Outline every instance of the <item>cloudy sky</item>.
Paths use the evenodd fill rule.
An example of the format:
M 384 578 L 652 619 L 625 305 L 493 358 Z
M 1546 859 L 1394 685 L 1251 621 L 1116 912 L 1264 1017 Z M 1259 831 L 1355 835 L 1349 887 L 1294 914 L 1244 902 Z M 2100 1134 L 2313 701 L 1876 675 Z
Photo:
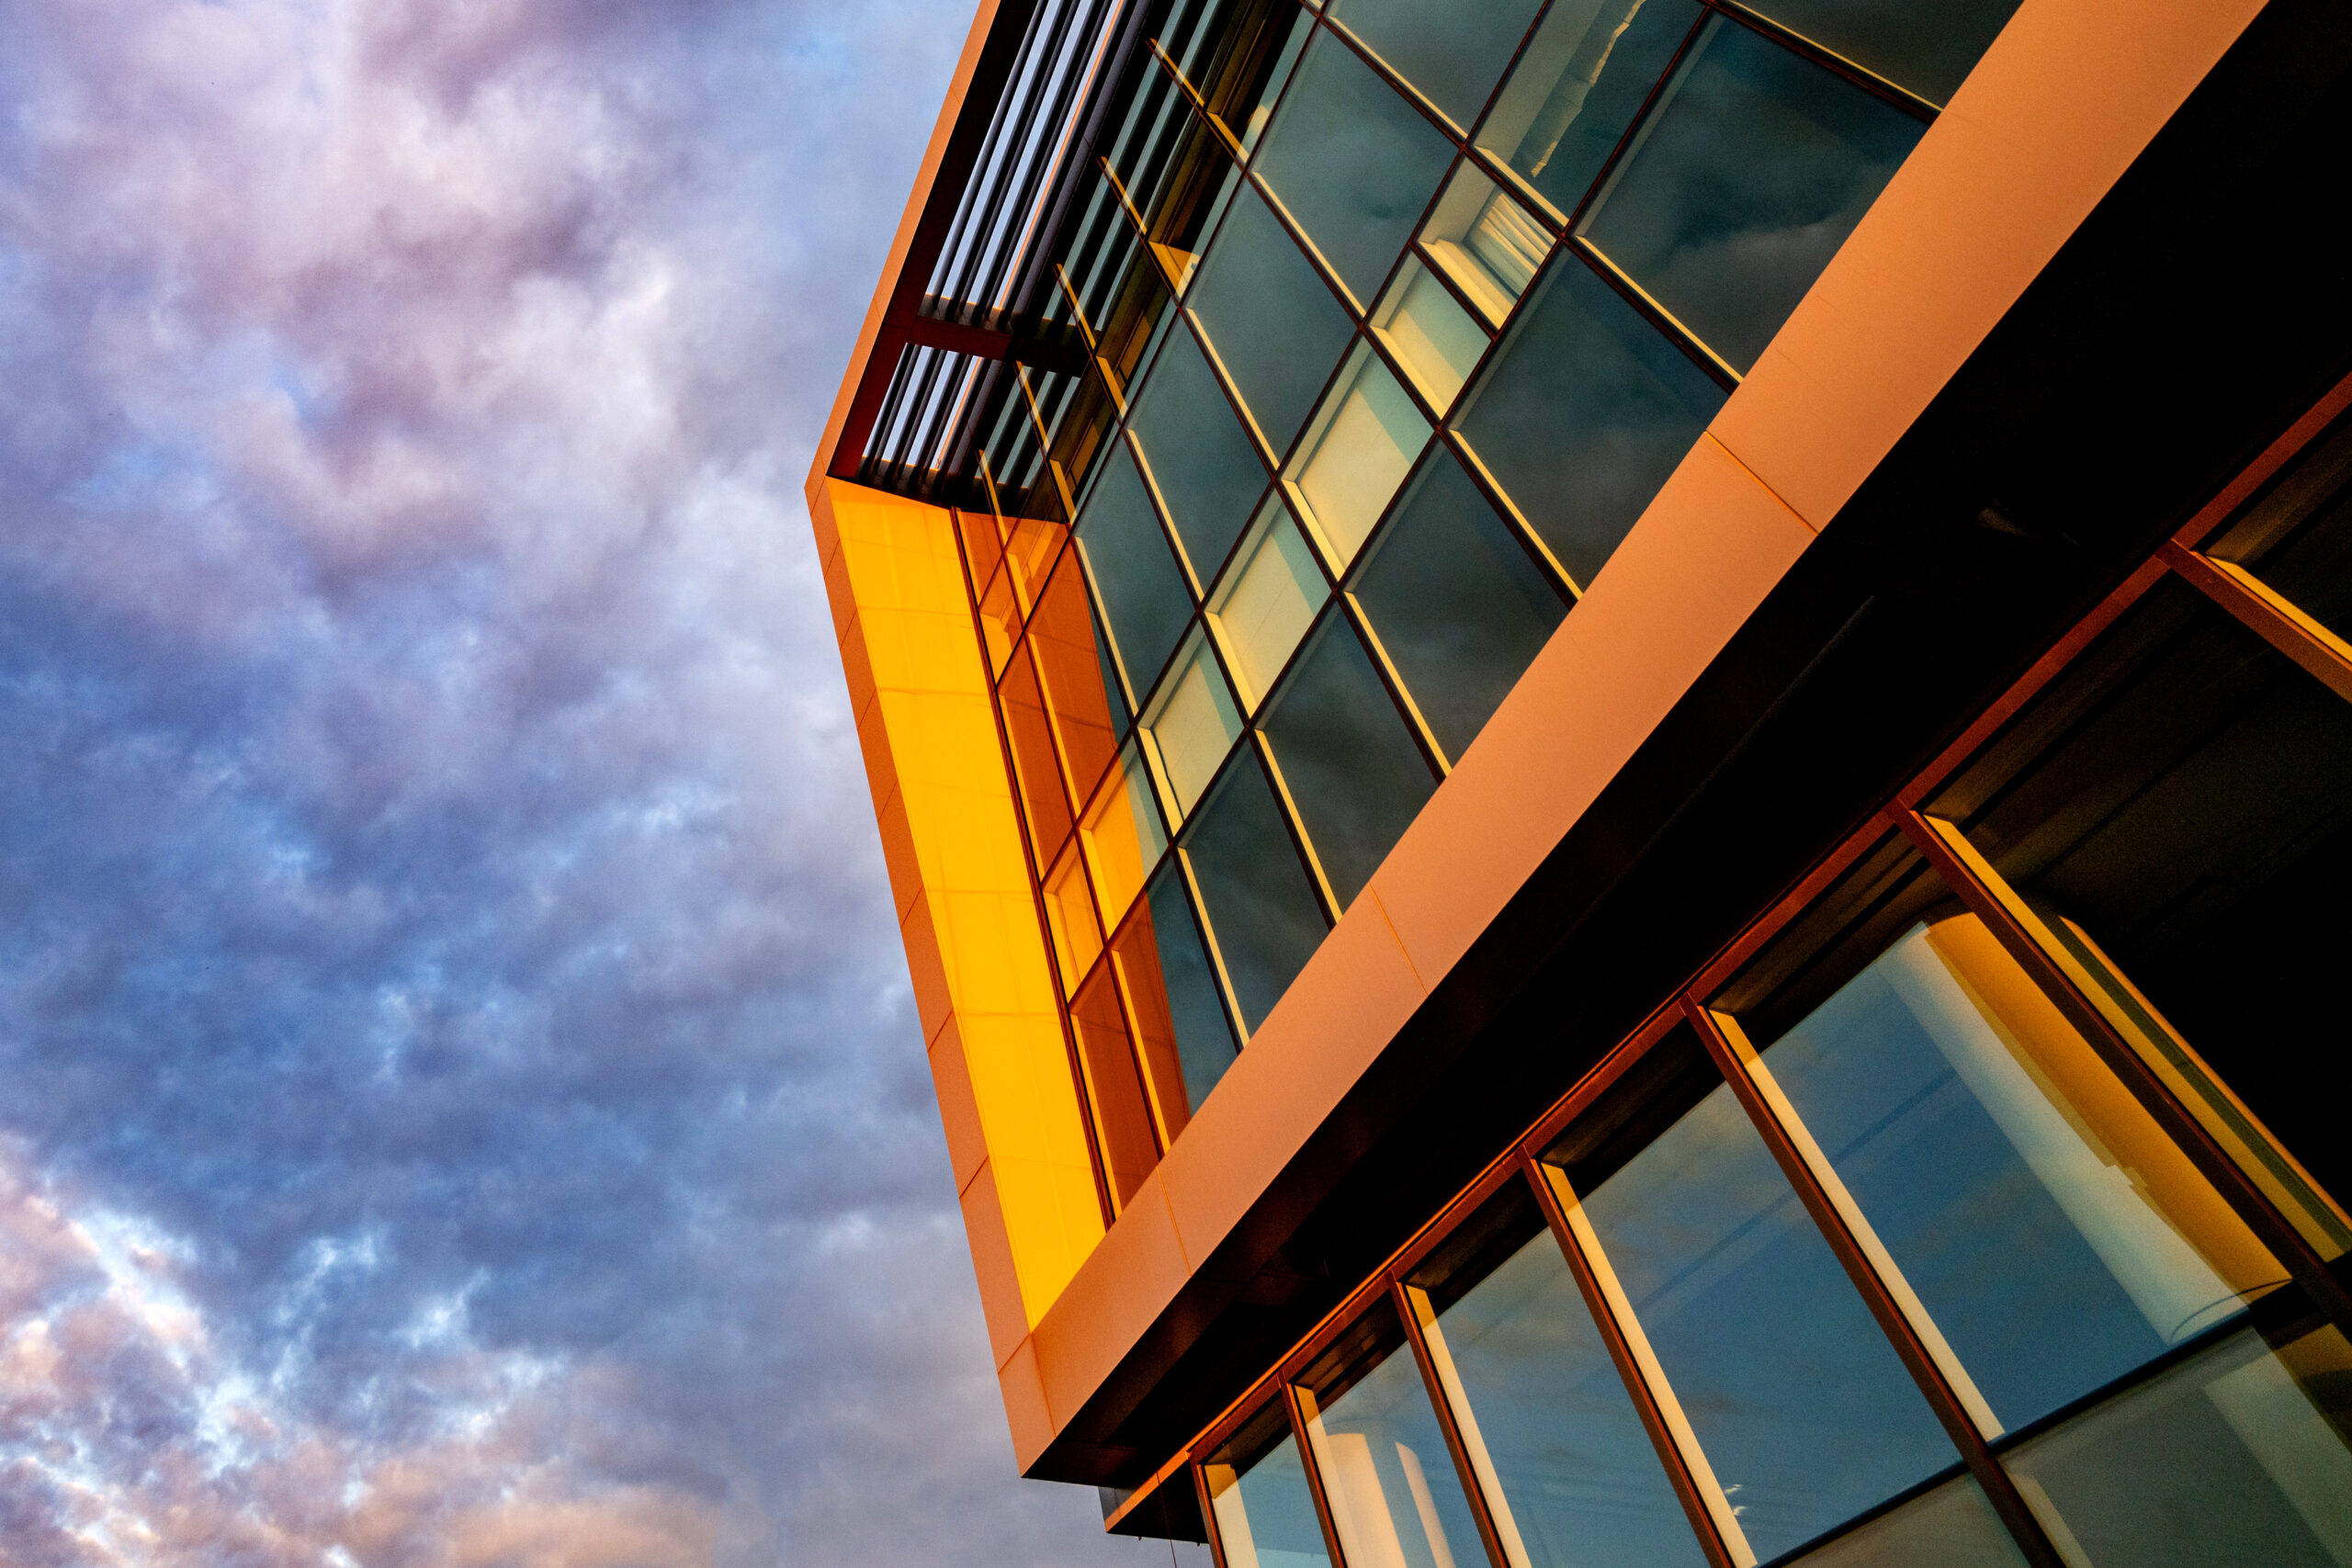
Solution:
M 1102 1537 L 1092 1494 L 1014 1478 L 798 486 L 967 19 L 963 0 L 0 0 L 0 1561 L 16 1565 L 633 1568 L 858 1563 L 1150 1567 L 1169 1548 Z

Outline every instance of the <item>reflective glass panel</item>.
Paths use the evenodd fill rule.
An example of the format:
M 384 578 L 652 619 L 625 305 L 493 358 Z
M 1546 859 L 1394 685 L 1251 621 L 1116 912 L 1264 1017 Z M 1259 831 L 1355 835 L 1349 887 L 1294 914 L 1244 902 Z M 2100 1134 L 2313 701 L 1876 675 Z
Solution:
M 1013 601 L 1011 570 L 1001 570 L 989 581 L 979 601 L 980 623 L 989 657 L 991 677 L 1001 676 L 1020 632 L 1020 614 Z
M 2333 1327 L 2311 1327 L 2273 1345 L 2246 1329 L 2163 1375 L 2020 1446 L 2004 1460 L 2064 1556 L 2088 1568 L 2205 1568 L 2260 1564 L 2265 1568 L 2345 1568 L 2352 1562 L 2352 1346 Z
M 1048 865 L 1055 859 L 1072 823 L 1046 715 L 1029 649 L 1024 644 L 1010 662 L 999 690 L 1000 705 L 1036 863 Z
M 1226 1568 L 1328 1568 L 1329 1555 L 1297 1448 L 1281 1416 L 1278 1397 L 1271 1420 L 1261 1419 L 1240 1439 L 1202 1468 Z
M 1189 1122 L 1193 1101 L 1165 975 L 1160 967 L 1156 935 L 1148 903 L 1141 904 L 1110 944 L 1112 965 L 1129 1006 L 1136 1054 L 1143 1068 L 1146 1085 L 1165 1141 L 1170 1144 Z M 1233 1056 L 1229 1040 L 1220 1042 L 1219 1066 Z M 1213 995 L 1207 1004 L 1213 1009 L 1217 1005 Z
M 1344 615 L 1328 615 L 1261 721 L 1270 754 L 1340 908 L 1346 908 L 1434 791 L 1436 778 Z
M 1066 995 L 1076 987 L 1092 966 L 1102 947 L 1101 935 L 1079 849 L 1074 843 L 1065 849 L 1058 862 L 1046 874 L 1042 891 Z
M 1939 1424 L 1734 1096 L 1692 1043 L 1679 1034 L 1644 1058 L 1608 1103 L 1557 1150 L 1590 1230 L 1679 1403 L 1738 1528 L 1759 1561 L 1790 1551 L 1956 1462 Z
M 1692 0 L 1555 0 L 1476 139 L 1478 145 L 1528 181 L 1562 218 L 1574 213 L 1690 28 L 1703 13 Z
M 1433 737 L 1449 761 L 1458 760 L 1566 614 L 1562 600 L 1451 454 L 1441 447 L 1431 452 L 1396 517 L 1357 569 L 1350 591 Z
M 2352 639 L 2352 425 L 2344 425 L 2297 463 L 2260 500 L 2206 548 L 2214 558 L 2250 569 L 2255 576 L 2340 639 Z
M 1204 803 L 1182 848 L 1201 893 L 1206 921 L 1245 1031 L 1255 1032 L 1321 942 L 1329 929 L 1320 902 L 1296 852 L 1279 806 L 1256 759 L 1244 747 Z
M 2018 7 L 2018 0 L 1763 0 L 1755 9 L 1846 59 L 1939 105 L 1947 101 Z
M 971 583 L 983 586 L 989 582 L 1002 558 L 1002 545 L 995 517 L 989 512 L 957 509 L 954 514 L 963 544 Z
M 1216 40 L 1207 58 L 1195 57 L 1182 67 L 1196 85 L 1213 118 L 1225 126 L 1246 152 L 1254 149 L 1264 133 L 1274 98 L 1284 85 L 1306 41 L 1314 13 L 1288 0 L 1238 0 L 1220 8 L 1217 25 L 1203 32 Z
M 1148 753 L 1155 763 L 1170 820 L 1182 820 L 1209 783 L 1241 728 L 1240 717 L 1207 640 L 1196 631 L 1146 714 L 1141 729 Z
M 1098 1150 L 1114 1207 L 1123 1211 L 1159 1157 L 1149 1109 L 1110 965 L 1099 966 L 1071 1003 L 1070 1013 L 1095 1118 Z
M 1336 572 L 1344 572 L 1428 442 L 1430 426 L 1397 380 L 1368 345 L 1359 344 L 1302 441 L 1300 452 L 1290 471 L 1304 514 Z
M 1700 1568 L 1706 1559 L 1559 1247 L 1521 1189 L 1512 1188 L 1497 1206 L 1470 1222 L 1422 1272 L 1429 1290 L 1411 1292 L 1440 1385 L 1452 1404 L 1474 1474 L 1478 1476 L 1510 1568 Z
M 1112 646 L 1132 692 L 1148 691 L 1184 627 L 1191 612 L 1191 597 L 1134 463 L 1122 446 L 1112 457 L 1078 527 L 1078 545 L 1106 615 Z
M 1431 404 L 1442 412 L 1449 409 L 1487 347 L 1488 335 L 1449 290 L 1415 257 L 1408 257 L 1370 320 L 1374 331 Z
M 1461 128 L 1474 122 L 1538 10 L 1540 0 L 1459 0 L 1435 6 L 1419 0 L 1331 0 L 1330 11 L 1396 72 L 1409 81 Z
M 1178 868 L 1170 863 L 1154 879 L 1137 914 L 1147 916 L 1181 1066 L 1189 1109 L 1195 1112 L 1235 1059 L 1236 1044 L 1190 898 Z
M 1267 473 L 1254 447 L 1188 331 L 1176 331 L 1155 364 L 1131 418 L 1130 429 L 1199 582 L 1211 581 L 1267 486 Z
M 1552 247 L 1552 237 L 1521 205 L 1466 161 L 1452 179 L 1419 237 L 1425 252 L 1452 277 L 1492 325 L 1499 326 L 1543 265 Z
M 2239 1312 L 2246 1300 L 2283 1282 L 2284 1271 L 1985 926 L 1906 854 L 1891 869 L 1869 860 L 1829 897 L 1832 905 L 1894 898 L 1902 905 L 1891 943 L 1873 931 L 1795 976 L 1789 987 L 1809 991 L 1852 974 L 1764 1050 L 1757 1076 L 1792 1109 L 1963 1368 L 1968 1383 L 2004 1429 L 2025 1425 Z M 1776 949 L 1758 962 L 1767 970 L 1784 962 Z
M 1923 133 L 1924 125 L 1844 79 L 1721 17 L 1714 18 L 1580 227 L 1592 243 L 1736 371 L 1747 372 Z
M 1962 1474 L 1934 1487 L 1793 1561 L 1790 1568 L 2023 1568 L 2026 1561 L 1973 1478 Z
M 1080 838 L 1107 919 L 1115 925 L 1136 896 L 1166 844 L 1147 768 L 1136 742 L 1128 743 L 1115 769 L 1098 792 L 1081 824 Z
M 1046 704 L 1076 799 L 1085 799 L 1108 766 L 1118 744 L 1114 697 L 1108 689 L 1091 608 L 1077 561 L 1067 552 L 1029 621 L 1029 641 Z
M 1250 534 L 1210 602 L 1208 618 L 1221 642 L 1245 708 L 1255 711 L 1329 595 L 1329 586 L 1306 541 L 1280 497 L 1270 497 Z
M 1418 1366 L 1386 1305 L 1379 1303 L 1326 1361 L 1333 1364 L 1310 1371 L 1303 1393 L 1306 1432 L 1345 1560 L 1354 1568 L 1377 1563 L 1391 1568 L 1474 1568 L 1484 1553 L 1478 1532 Z
M 1218 357 L 1271 450 L 1285 453 L 1352 335 L 1348 315 L 1261 197 L 1246 187 L 1236 194 L 1190 299 L 1205 339 Z
M 1576 583 L 1586 588 L 1725 400 L 1722 389 L 1574 255 L 1562 254 L 1457 417 L 1459 433 Z
M 2324 1257 L 2342 1256 L 2352 1244 L 2352 1225 L 2338 1204 L 2352 1172 L 2333 1066 L 2301 1044 L 2344 1038 L 2339 976 L 2352 942 L 2352 706 L 2182 581 L 2170 579 L 2151 592 L 2016 717 L 1933 801 L 1930 813 L 1957 822 L 2002 878 L 2030 901 L 2023 912 L 2085 995 Z
M 1255 168 L 1359 301 L 1374 297 L 1413 231 L 1453 154 L 1450 141 L 1337 39 L 1325 31 L 1310 43 L 1256 161 Z

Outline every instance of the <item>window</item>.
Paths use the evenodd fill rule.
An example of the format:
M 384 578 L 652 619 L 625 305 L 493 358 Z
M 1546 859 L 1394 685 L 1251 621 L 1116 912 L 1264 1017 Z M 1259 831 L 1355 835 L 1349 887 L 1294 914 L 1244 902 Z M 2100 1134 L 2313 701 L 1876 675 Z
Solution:
M 1197 581 L 1204 584 L 1214 578 L 1267 485 L 1267 470 L 1188 331 L 1172 333 L 1138 397 L 1130 426 L 1137 449 L 1164 504 Z
M 1523 178 L 1561 219 L 1574 213 L 1702 11 L 1690 0 L 1555 0 L 1476 139 L 1478 145 Z
M 1190 300 L 1206 339 L 1247 408 L 1267 446 L 1278 456 L 1286 451 L 1349 343 L 1349 317 L 1261 197 L 1246 188 L 1236 195 Z
M 1749 368 L 1923 133 L 1921 122 L 1849 82 L 1719 16 L 1712 20 L 1577 231 L 1737 373 Z
M 1238 750 L 1189 828 L 1182 851 L 1200 890 L 1210 937 L 1244 1030 L 1254 1032 L 1324 938 L 1329 923 L 1312 881 L 1298 857 L 1280 807 L 1256 759 L 1246 745 Z
M 1539 7 L 1533 0 L 1465 0 L 1439 8 L 1405 0 L 1333 0 L 1331 13 L 1423 94 L 1459 128 L 1473 124 Z
M 1114 452 L 1077 529 L 1078 546 L 1103 608 L 1113 649 L 1130 690 L 1140 695 L 1148 691 L 1189 618 L 1192 601 L 1134 462 L 1123 447 Z

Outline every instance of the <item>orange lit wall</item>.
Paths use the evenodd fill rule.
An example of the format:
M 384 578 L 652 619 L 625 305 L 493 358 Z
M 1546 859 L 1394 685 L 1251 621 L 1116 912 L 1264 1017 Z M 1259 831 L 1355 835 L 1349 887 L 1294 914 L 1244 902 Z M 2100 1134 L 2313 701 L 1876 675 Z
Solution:
M 811 488 L 812 515 L 825 581 L 997 1365 L 1004 1367 L 1104 1233 L 1091 1161 L 949 512 L 829 478 Z

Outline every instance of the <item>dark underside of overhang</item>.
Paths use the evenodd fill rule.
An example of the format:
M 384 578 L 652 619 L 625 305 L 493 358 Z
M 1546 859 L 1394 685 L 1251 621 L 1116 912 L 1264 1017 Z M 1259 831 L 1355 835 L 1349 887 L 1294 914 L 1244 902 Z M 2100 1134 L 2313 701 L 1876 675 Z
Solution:
M 1132 1488 L 1155 1472 L 1754 915 L 1849 833 L 2352 364 L 2352 271 L 2338 235 L 2343 170 L 2352 166 L 2352 10 L 2336 0 L 2280 0 L 2262 15 L 1170 1307 L 1029 1472 L 1035 1477 Z M 1201 1539 L 1197 1507 L 1181 1473 L 1121 1529 Z

